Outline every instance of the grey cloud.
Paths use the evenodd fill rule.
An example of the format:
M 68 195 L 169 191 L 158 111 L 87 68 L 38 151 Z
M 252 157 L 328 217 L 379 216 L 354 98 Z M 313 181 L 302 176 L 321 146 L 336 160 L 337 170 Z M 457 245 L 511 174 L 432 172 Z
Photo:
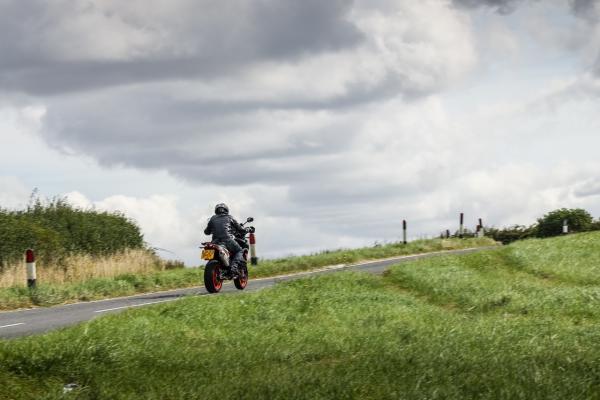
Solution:
M 56 2 L 5 0 L 0 3 L 0 89 L 40 94 L 50 94 L 130 83 L 165 79 L 210 78 L 216 75 L 224 75 L 258 61 L 284 59 L 288 61 L 311 54 L 354 47 L 362 40 L 361 32 L 346 18 L 353 1 L 348 0 L 320 1 L 260 1 L 251 4 L 241 0 L 230 2 L 226 6 L 216 6 L 212 1 L 192 2 L 181 0 L 172 2 L 174 8 L 178 7 L 175 18 L 167 12 L 152 17 L 143 12 L 155 6 L 165 7 L 164 3 L 132 2 L 121 10 L 107 2 L 88 2 L 86 6 L 70 0 L 60 0 Z M 80 26 L 89 20 L 93 27 Z M 106 44 L 99 39 L 107 35 Z
M 489 7 L 495 9 L 499 13 L 504 15 L 512 13 L 516 8 L 519 2 L 523 0 L 452 0 L 455 5 L 466 8 Z
M 499 13 L 505 15 L 512 13 L 518 8 L 519 4 L 529 1 L 542 1 L 540 0 L 451 0 L 457 7 L 468 8 L 489 7 L 494 9 Z M 564 0 L 568 3 L 575 16 L 590 20 L 597 21 L 599 9 L 598 6 L 598 0 Z
M 22 44 L 6 47 L 11 54 L 0 69 L 0 87 L 39 95 L 47 107 L 42 135 L 47 144 L 66 152 L 89 155 L 104 166 L 125 166 L 148 170 L 165 170 L 197 187 L 217 187 L 229 190 L 250 185 L 287 189 L 281 216 L 320 218 L 337 233 L 334 222 L 371 235 L 381 235 L 386 216 L 381 213 L 385 207 L 364 205 L 384 203 L 395 216 L 399 211 L 396 199 L 414 203 L 413 193 L 432 190 L 432 186 L 443 181 L 446 173 L 435 160 L 420 156 L 412 143 L 419 142 L 433 152 L 438 144 L 414 137 L 412 129 L 385 125 L 372 133 L 385 131 L 386 141 L 371 147 L 367 124 L 376 125 L 394 117 L 395 107 L 375 120 L 368 118 L 397 97 L 414 100 L 443 89 L 450 82 L 456 80 L 475 63 L 470 27 L 442 2 L 389 2 L 388 9 L 352 9 L 361 32 L 346 18 L 351 2 L 309 2 L 281 3 L 257 2 L 257 9 L 239 9 L 241 21 L 216 16 L 199 27 L 188 26 L 169 39 L 166 47 L 135 44 L 130 48 L 148 52 L 130 54 L 114 48 L 115 59 L 96 59 L 94 50 L 74 58 L 72 49 L 57 48 L 57 56 L 50 55 L 48 44 L 34 51 Z M 67 22 L 67 17 L 39 15 L 43 4 L 71 4 L 38 2 L 31 21 L 39 34 Z M 407 160 L 399 160 L 388 148 L 391 140 L 405 140 L 398 150 Z M 131 14 L 126 26 L 135 32 L 122 37 L 134 37 L 140 22 Z M 404 163 L 416 165 L 408 172 L 394 170 Z M 266 191 L 257 193 L 257 201 L 268 202 Z M 427 17 L 430 11 L 439 13 L 435 21 Z M 275 209 L 264 206 L 270 215 L 277 215 Z M 177 11 L 185 20 L 186 7 Z M 448 42 L 453 40 L 459 45 L 449 49 Z M 35 25 L 45 18 L 53 23 Z M 229 36 L 223 30 L 235 25 Z M 443 21 L 444 32 L 435 28 Z
M 46 142 L 59 148 L 67 148 L 79 152 L 91 154 L 104 165 L 123 165 L 151 169 L 167 169 L 173 174 L 195 183 L 206 182 L 227 185 L 238 185 L 259 181 L 272 184 L 280 184 L 290 179 L 298 180 L 307 173 L 307 169 L 297 164 L 308 163 L 313 169 L 318 168 L 318 158 L 344 151 L 350 144 L 350 126 L 325 127 L 308 131 L 296 130 L 293 126 L 276 133 L 271 126 L 262 126 L 257 120 L 260 113 L 278 113 L 277 109 L 266 111 L 256 105 L 239 106 L 206 104 L 207 109 L 203 109 L 203 104 L 190 105 L 186 102 L 179 105 L 166 98 L 136 93 L 124 103 L 122 98 L 116 101 L 111 97 L 104 102 L 58 103 L 49 108 L 44 137 Z M 253 149 L 240 144 L 244 142 L 251 143 L 256 134 L 256 144 Z M 271 144 L 264 134 L 272 136 L 274 142 L 283 137 L 279 144 Z
M 573 11 L 577 16 L 592 21 L 598 21 L 600 10 L 597 0 L 569 0 Z
M 536 147 L 514 145 L 526 141 L 527 126 L 532 120 L 531 113 L 512 125 L 501 117 L 477 123 L 478 96 L 468 100 L 434 99 L 436 107 L 420 107 L 430 99 L 424 96 L 441 90 L 450 79 L 443 74 L 448 70 L 468 70 L 468 57 L 452 59 L 471 38 L 471 27 L 447 7 L 447 2 L 385 2 L 386 10 L 366 10 L 363 22 L 373 30 L 360 33 L 346 17 L 352 4 L 345 2 L 256 2 L 257 10 L 241 6 L 252 2 L 212 2 L 215 6 L 231 4 L 240 21 L 227 12 L 216 10 L 207 18 L 186 7 L 197 2 L 175 1 L 183 7 L 175 14 L 198 23 L 166 24 L 181 27 L 164 44 L 153 47 L 142 41 L 131 46 L 132 53 L 115 49 L 115 59 L 95 59 L 95 51 L 73 59 L 74 52 L 63 48 L 55 55 L 35 40 L 50 28 L 69 23 L 68 18 L 48 11 L 48 4 L 75 5 L 69 2 L 6 2 L 0 4 L 32 8 L 23 12 L 14 28 L 0 19 L 0 31 L 10 33 L 13 42 L 1 41 L 3 56 L 0 60 L 0 88 L 37 94 L 48 109 L 41 134 L 47 143 L 64 151 L 89 155 L 105 166 L 126 166 L 147 170 L 161 170 L 189 182 L 196 192 L 216 201 L 223 191 L 253 203 L 252 208 L 283 221 L 299 220 L 296 230 L 310 228 L 332 234 L 327 237 L 393 238 L 400 234 L 397 222 L 409 217 L 411 232 L 430 232 L 455 226 L 457 212 L 488 218 L 490 224 L 504 225 L 506 215 L 517 216 L 515 223 L 555 206 L 555 187 L 568 185 L 560 181 L 560 170 L 527 177 L 527 163 L 543 164 L 532 153 L 549 163 L 565 154 L 573 154 L 573 163 L 583 160 L 581 149 L 569 148 L 544 129 Z M 505 14 L 518 1 L 455 1 L 462 7 L 488 6 Z M 120 37 L 134 37 L 143 23 L 133 12 L 124 24 L 134 32 Z M 282 247 L 291 243 L 277 223 L 272 232 Z M 291 67 L 271 69 L 244 74 L 255 63 Z M 326 64 L 309 65 L 315 56 L 340 54 L 346 58 L 328 57 Z M 497 146 L 490 137 L 496 124 L 502 133 Z M 349 60 L 359 66 L 358 71 L 337 64 Z M 586 147 L 592 154 L 593 140 L 584 138 Z M 578 195 L 590 195 L 590 188 L 580 187 Z M 151 33 L 161 29 L 160 24 L 149 26 Z M 513 164 L 519 166 L 510 173 L 502 172 Z M 401 102 L 396 96 L 420 101 Z M 473 114 L 461 121 L 461 113 Z M 80 13 L 95 14 L 94 8 Z M 115 2 L 124 6 L 136 2 Z
M 600 178 L 595 178 L 597 179 L 592 179 L 582 183 L 577 186 L 574 192 L 575 196 L 582 198 L 600 195 Z

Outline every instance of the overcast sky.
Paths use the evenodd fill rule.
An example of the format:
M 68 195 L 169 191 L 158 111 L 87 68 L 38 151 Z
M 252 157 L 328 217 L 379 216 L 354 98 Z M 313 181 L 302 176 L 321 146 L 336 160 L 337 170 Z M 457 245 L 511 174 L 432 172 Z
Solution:
M 190 265 L 196 265 L 203 228 L 216 202 L 227 201 L 235 217 L 255 216 L 259 256 L 278 256 L 399 239 L 402 218 L 408 220 L 411 237 L 438 235 L 442 229 L 456 229 L 460 212 L 465 212 L 469 227 L 481 216 L 487 225 L 529 224 L 544 213 L 559 207 L 584 207 L 600 218 L 600 2 L 593 0 L 302 0 L 52 0 L 0 0 L 0 207 L 22 207 L 35 187 L 45 196 L 64 195 L 79 206 L 122 211 L 139 222 L 150 245 L 171 250 Z

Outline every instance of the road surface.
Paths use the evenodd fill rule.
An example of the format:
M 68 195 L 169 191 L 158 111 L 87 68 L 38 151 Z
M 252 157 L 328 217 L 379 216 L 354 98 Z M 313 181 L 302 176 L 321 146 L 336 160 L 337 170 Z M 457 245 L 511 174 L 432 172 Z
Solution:
M 0 312 L 0 338 L 12 338 L 41 333 L 82 322 L 111 313 L 115 313 L 127 309 L 174 301 L 187 296 L 196 296 L 209 295 L 203 286 L 183 289 L 172 290 L 104 300 L 77 303 L 47 308 L 39 308 L 23 310 Z M 310 271 L 283 276 L 250 280 L 245 291 L 254 291 L 274 285 L 279 282 L 309 276 L 336 272 L 344 270 L 351 270 L 375 273 L 381 273 L 391 265 L 418 259 L 438 256 L 444 254 L 461 254 L 490 249 L 491 247 L 446 251 L 440 252 L 398 257 L 343 266 L 336 266 L 314 271 Z M 221 293 L 237 292 L 236 288 L 230 283 L 224 285 Z

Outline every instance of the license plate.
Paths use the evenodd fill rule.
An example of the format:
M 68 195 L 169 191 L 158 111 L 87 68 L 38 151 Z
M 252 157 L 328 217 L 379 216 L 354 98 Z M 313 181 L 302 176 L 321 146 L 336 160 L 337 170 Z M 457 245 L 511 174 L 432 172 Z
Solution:
M 213 249 L 206 249 L 202 250 L 201 258 L 205 260 L 210 260 L 214 259 L 215 250 Z

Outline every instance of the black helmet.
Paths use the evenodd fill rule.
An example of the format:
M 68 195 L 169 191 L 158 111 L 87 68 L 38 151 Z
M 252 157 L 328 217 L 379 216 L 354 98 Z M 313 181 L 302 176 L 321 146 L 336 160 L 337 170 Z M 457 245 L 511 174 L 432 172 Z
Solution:
M 215 206 L 215 214 L 227 214 L 229 213 L 229 209 L 227 205 L 223 203 L 220 203 Z

